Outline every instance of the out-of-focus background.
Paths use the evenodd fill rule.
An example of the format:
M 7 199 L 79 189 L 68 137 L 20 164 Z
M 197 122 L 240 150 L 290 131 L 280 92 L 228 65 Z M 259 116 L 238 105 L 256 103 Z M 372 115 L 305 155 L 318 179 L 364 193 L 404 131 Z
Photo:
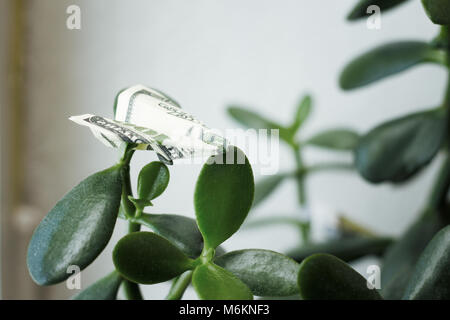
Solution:
M 114 97 L 120 89 L 140 82 L 163 90 L 180 102 L 182 107 L 213 128 L 223 129 L 238 127 L 225 113 L 226 104 L 238 102 L 281 122 L 289 122 L 300 96 L 307 91 L 314 96 L 315 106 L 313 115 L 304 131 L 304 135 L 332 126 L 347 126 L 363 132 L 386 119 L 438 104 L 442 99 L 445 73 L 436 67 L 426 65 L 355 92 L 345 93 L 337 87 L 337 77 L 344 64 L 354 56 L 381 43 L 397 39 L 430 39 L 438 32 L 425 15 L 419 1 L 410 1 L 392 13 L 381 14 L 381 30 L 368 30 L 365 19 L 356 23 L 348 23 L 344 18 L 356 1 L 239 0 L 151 0 L 95 0 L 0 0 L 1 216 L 1 298 L 44 299 L 66 298 L 74 294 L 63 285 L 41 288 L 34 284 L 28 274 L 25 261 L 26 248 L 32 232 L 42 218 L 61 196 L 89 174 L 112 165 L 117 158 L 117 151 L 104 147 L 89 131 L 69 121 L 68 116 L 89 113 L 111 117 Z M 369 185 L 354 173 L 322 173 L 307 181 L 313 215 L 327 215 L 341 213 L 383 235 L 399 235 L 418 214 L 437 168 L 434 164 L 407 185 L 399 188 L 389 185 Z M 154 212 L 193 215 L 193 190 L 200 166 L 183 164 L 171 166 L 171 182 L 166 192 L 155 201 Z M 242 230 L 224 245 L 228 249 L 257 247 L 283 251 L 297 241 L 298 236 L 292 228 L 279 226 L 268 229 Z M 294 182 L 288 182 L 252 214 L 269 215 L 279 212 L 295 215 L 297 204 Z M 111 248 L 125 231 L 125 224 L 119 220 L 112 240 L 100 257 L 82 273 L 83 288 L 112 269 Z M 81 30 L 68 30 L 66 8 L 77 4 L 81 10 Z M 133 160 L 132 180 L 136 178 L 139 168 L 157 158 L 152 152 L 138 152 Z M 143 288 L 146 298 L 162 298 L 168 285 L 162 284 Z M 330 153 L 310 150 L 305 161 L 310 163 L 335 157 Z M 281 147 L 280 169 L 293 167 L 293 162 L 287 150 Z M 195 299 L 195 293 L 188 291 L 186 297 Z

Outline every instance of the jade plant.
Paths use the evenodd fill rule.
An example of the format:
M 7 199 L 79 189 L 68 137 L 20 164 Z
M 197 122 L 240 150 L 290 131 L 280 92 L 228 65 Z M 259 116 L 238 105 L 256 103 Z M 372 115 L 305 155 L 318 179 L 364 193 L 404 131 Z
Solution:
M 439 279 L 443 282 L 437 287 L 450 286 L 448 278 L 442 270 L 443 266 L 450 267 L 448 258 L 449 242 L 445 232 L 434 235 L 449 223 L 449 214 L 447 196 L 450 184 L 450 162 L 448 146 L 449 130 L 450 88 L 447 83 L 447 91 L 440 105 L 384 122 L 362 136 L 355 149 L 355 166 L 363 178 L 372 183 L 390 183 L 401 185 L 411 180 L 427 167 L 438 153 L 442 153 L 441 168 L 435 179 L 434 185 L 429 194 L 428 200 L 418 220 L 406 231 L 404 235 L 389 248 L 383 260 L 381 283 L 383 297 L 388 299 L 413 298 L 450 298 L 448 289 L 433 290 Z M 440 26 L 440 33 L 430 41 L 398 41 L 379 46 L 361 55 L 350 62 L 341 73 L 339 83 L 344 90 L 351 90 L 364 87 L 424 63 L 432 63 L 449 72 L 449 64 L 450 40 L 448 32 L 450 21 L 450 2 L 445 0 L 423 0 L 422 3 L 426 13 L 432 22 Z M 365 13 L 358 9 L 375 3 L 386 10 L 407 1 L 361 1 L 349 16 L 350 21 L 365 17 Z
M 308 164 L 303 161 L 303 154 L 307 148 L 320 148 L 331 151 L 351 154 L 358 144 L 360 136 L 357 132 L 349 128 L 339 127 L 325 130 L 304 138 L 301 133 L 312 111 L 312 99 L 310 95 L 305 95 L 300 101 L 295 111 L 292 122 L 288 125 L 282 125 L 247 108 L 235 105 L 230 105 L 227 110 L 229 115 L 235 120 L 248 128 L 265 129 L 274 129 L 279 130 L 279 137 L 290 149 L 295 160 L 296 167 L 292 170 L 282 172 L 262 178 L 255 184 L 255 198 L 253 204 L 253 208 L 265 201 L 285 180 L 292 179 L 296 181 L 299 207 L 299 213 L 298 217 L 274 215 L 266 218 L 255 218 L 247 223 L 248 227 L 270 226 L 276 224 L 286 224 L 293 225 L 301 234 L 301 242 L 293 246 L 286 254 L 299 262 L 313 253 L 327 253 L 332 254 L 347 262 L 369 254 L 381 255 L 391 242 L 390 238 L 377 236 L 372 232 L 348 219 L 341 216 L 339 220 L 339 241 L 333 238 L 323 242 L 317 242 L 312 239 L 310 234 L 311 216 L 315 212 L 309 212 L 308 203 L 307 178 L 316 173 L 333 170 L 339 170 L 354 171 L 354 164 L 350 162 L 338 161 L 331 161 Z
M 137 195 L 133 194 L 130 181 L 130 163 L 138 145 L 124 142 L 120 149 L 120 155 L 118 163 L 107 169 L 89 176 L 65 195 L 50 211 L 35 230 L 28 247 L 27 264 L 31 276 L 38 285 L 51 285 L 65 281 L 71 276 L 70 267 L 75 266 L 82 270 L 95 260 L 109 242 L 117 219 L 123 219 L 129 222 L 128 234 L 118 241 L 113 250 L 112 259 L 115 269 L 73 297 L 75 299 L 115 299 L 122 284 L 126 299 L 143 299 L 139 284 L 153 284 L 173 280 L 167 299 L 180 299 L 191 282 L 200 299 L 251 299 L 255 296 L 290 296 L 298 293 L 297 283 L 298 263 L 286 256 L 269 250 L 249 249 L 225 253 L 220 245 L 238 231 L 252 205 L 254 194 L 254 183 L 252 169 L 244 153 L 235 146 L 225 146 L 221 152 L 210 157 L 203 166 L 195 188 L 194 203 L 196 219 L 174 214 L 152 214 L 147 211 L 168 186 L 170 177 L 168 166 L 158 161 L 151 162 L 142 168 L 137 179 Z M 141 231 L 141 226 L 148 227 L 151 231 Z

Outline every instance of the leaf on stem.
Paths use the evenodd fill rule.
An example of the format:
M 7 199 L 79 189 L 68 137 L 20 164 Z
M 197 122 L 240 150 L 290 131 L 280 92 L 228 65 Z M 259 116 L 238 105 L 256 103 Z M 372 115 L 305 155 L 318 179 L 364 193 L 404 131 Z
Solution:
M 421 255 L 416 265 L 403 299 L 414 300 L 450 300 L 450 226 L 447 226 L 436 234 L 427 246 Z
M 359 134 L 352 130 L 343 128 L 341 129 L 330 129 L 317 134 L 305 141 L 305 144 L 319 147 L 337 150 L 353 150 L 357 146 L 359 139 Z
M 195 220 L 191 218 L 183 216 L 171 214 L 143 214 L 139 217 L 134 219 L 133 221 L 146 226 L 156 233 L 165 238 L 191 258 L 197 258 L 201 253 L 203 246 L 203 239 Z
M 289 296 L 294 295 L 298 292 L 297 283 L 297 276 L 299 264 L 290 258 L 281 254 L 269 250 L 253 249 L 249 249 L 230 252 L 215 259 L 216 264 L 231 272 L 249 287 L 255 296 Z
M 297 109 L 293 124 L 291 126 L 289 129 L 291 131 L 291 135 L 294 136 L 298 130 L 310 115 L 312 108 L 312 99 L 310 95 L 305 95 L 307 96 L 304 96 L 299 105 Z
M 238 122 L 248 128 L 253 129 L 265 129 L 269 130 L 274 129 L 278 129 L 280 138 L 289 144 L 292 144 L 293 135 L 291 131 L 280 124 L 267 119 L 256 113 L 237 106 L 230 106 L 227 110 L 229 115 L 233 118 Z
M 34 232 L 28 248 L 27 261 L 29 271 L 34 281 L 40 285 L 48 285 L 60 282 L 68 278 L 67 268 L 72 265 L 77 265 L 80 269 L 84 269 L 97 257 L 107 244 L 112 234 L 118 214 L 122 189 L 121 172 L 121 166 L 115 166 L 92 175 L 85 179 L 62 198 L 41 222 Z
M 339 82 L 342 89 L 347 90 L 353 89 L 367 85 L 384 78 L 398 73 L 421 63 L 434 61 L 434 56 L 438 50 L 434 49 L 431 45 L 425 42 L 415 41 L 404 41 L 386 44 L 378 47 L 356 58 L 345 67 L 340 76 Z
M 150 201 L 155 198 L 162 194 L 168 185 L 170 176 L 169 171 L 166 165 L 161 162 L 155 161 L 150 163 L 143 167 L 139 174 L 138 179 L 138 185 L 137 187 L 139 199 L 142 199 Z
M 144 284 L 153 284 L 163 282 L 173 278 L 188 270 L 193 268 L 193 260 L 189 259 L 185 254 L 163 237 L 151 232 L 134 232 L 123 237 L 116 245 L 113 252 L 113 261 L 117 271 L 125 278 L 133 282 Z
M 201 265 L 196 268 L 193 274 L 192 283 L 200 299 L 205 300 L 253 300 L 253 295 L 249 288 L 240 280 L 230 272 L 210 262 Z
M 450 2 L 447 0 L 422 0 L 422 3 L 428 16 L 433 23 L 441 25 L 450 25 Z
M 241 150 L 231 145 L 224 153 L 210 158 L 202 169 L 196 185 L 194 200 L 197 222 L 207 248 L 215 248 L 227 239 L 238 230 L 245 219 L 251 207 L 254 194 L 254 183 L 252 169 L 246 156 Z
M 392 239 L 388 238 L 374 237 L 354 237 L 350 238 L 336 239 L 328 242 L 307 244 L 295 249 L 289 251 L 287 255 L 299 263 L 312 254 L 321 253 L 327 253 L 337 257 L 342 260 L 348 262 L 370 254 L 375 255 L 382 255 L 390 244 L 392 244 Z
M 401 299 L 404 293 L 409 281 L 416 263 L 426 246 L 435 234 L 439 230 L 445 225 L 437 212 L 427 212 L 406 231 L 404 235 L 389 248 L 383 258 L 383 262 L 381 282 L 382 294 L 386 299 Z
M 380 300 L 381 298 L 377 290 L 368 288 L 367 284 L 367 280 L 346 263 L 339 259 L 329 254 L 315 254 L 305 259 L 301 264 L 298 275 L 298 284 L 301 297 L 306 300 Z
M 357 20 L 362 18 L 366 18 L 370 15 L 367 11 L 368 7 L 374 5 L 378 6 L 382 12 L 384 12 L 397 6 L 409 0 L 360 0 L 356 6 L 355 6 L 347 17 L 348 20 L 352 21 Z
M 431 161 L 440 149 L 447 134 L 447 123 L 445 110 L 439 108 L 433 110 L 415 113 L 393 120 L 384 123 L 374 128 L 361 138 L 358 146 L 355 151 L 355 161 L 357 169 L 364 178 L 373 183 L 377 183 L 386 181 L 397 182 L 401 182 L 407 180 Z
M 76 295 L 71 299 L 75 300 L 115 300 L 117 296 L 118 291 L 123 279 L 115 270 L 112 273 L 94 283 Z

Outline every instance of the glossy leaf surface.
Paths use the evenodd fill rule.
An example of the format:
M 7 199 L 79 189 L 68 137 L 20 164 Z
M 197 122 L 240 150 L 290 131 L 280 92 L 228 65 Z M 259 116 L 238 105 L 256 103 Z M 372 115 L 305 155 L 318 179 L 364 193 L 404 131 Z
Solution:
M 437 109 L 429 111 L 421 112 L 416 113 L 386 122 L 374 128 L 361 138 L 358 146 L 355 151 L 355 161 L 357 169 L 364 178 L 371 182 L 375 183 L 387 181 L 396 182 L 401 182 L 406 180 L 417 172 L 431 161 L 437 153 L 442 145 L 447 132 L 445 111 L 441 109 Z
M 134 221 L 150 228 L 154 232 L 165 238 L 191 258 L 197 258 L 201 253 L 203 246 L 203 239 L 195 220 L 191 218 L 183 216 L 170 214 L 142 214 L 142 215 L 134 220 Z
M 121 167 L 116 166 L 89 176 L 64 196 L 46 216 L 36 229 L 29 244 L 27 258 L 28 269 L 35 282 L 41 285 L 48 285 L 57 283 L 67 279 L 70 275 L 66 269 L 71 265 L 76 265 L 82 269 L 89 265 L 100 253 L 107 244 L 113 232 L 119 209 L 122 186 L 120 174 Z
M 99 280 L 82 291 L 71 299 L 78 300 L 115 300 L 117 296 L 118 291 L 123 279 L 116 271 L 114 271 L 105 277 Z
M 427 14 L 433 23 L 441 25 L 450 25 L 450 2 L 447 0 L 422 0 L 423 5 Z
M 411 300 L 450 300 L 450 226 L 447 226 L 436 234 L 421 255 L 415 267 L 405 294 L 403 298 Z
M 347 264 L 341 260 L 329 254 L 316 254 L 307 258 L 301 263 L 298 278 L 298 284 L 301 297 L 306 300 L 378 300 L 382 298 L 375 289 L 368 289 L 366 279 Z
M 212 263 L 209 263 L 198 266 L 193 273 L 192 283 L 200 299 L 205 300 L 252 300 L 253 296 L 249 288 L 240 280 L 230 272 Z
M 139 199 L 144 199 L 149 201 L 157 197 L 162 194 L 168 185 L 170 176 L 169 171 L 166 165 L 161 162 L 156 161 L 150 163 L 143 167 L 139 174 L 138 179 L 138 185 L 137 189 L 138 191 Z
M 137 283 L 148 284 L 153 284 L 163 282 L 171 279 L 192 268 L 193 268 L 193 261 L 166 239 L 154 233 L 148 232 L 134 232 L 123 237 L 116 245 L 113 252 L 113 261 L 117 271 L 124 277 L 129 280 Z
M 298 292 L 297 283 L 297 276 L 299 264 L 286 256 L 269 250 L 253 249 L 233 251 L 226 254 L 215 259 L 215 263 L 227 270 L 231 272 L 248 286 L 255 296 L 289 296 L 294 295 Z
M 433 57 L 436 51 L 427 42 L 411 41 L 405 41 L 386 44 L 375 48 L 368 52 L 361 55 L 353 60 L 345 67 L 340 76 L 339 82 L 342 89 L 347 90 L 353 89 L 367 85 L 384 78 L 398 73 L 423 62 L 433 61 Z
M 235 147 L 229 147 L 225 153 L 209 158 L 208 163 L 203 166 L 197 182 L 194 197 L 194 203 L 198 226 L 203 236 L 206 248 L 215 248 L 227 239 L 238 230 L 246 217 L 251 207 L 254 194 L 254 185 L 252 169 L 244 153 L 239 149 Z

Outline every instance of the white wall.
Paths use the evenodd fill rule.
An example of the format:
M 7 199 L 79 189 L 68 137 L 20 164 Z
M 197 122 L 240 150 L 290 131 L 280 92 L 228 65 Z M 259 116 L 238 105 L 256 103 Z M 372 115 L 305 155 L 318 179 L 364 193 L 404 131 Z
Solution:
M 304 135 L 332 126 L 349 126 L 363 132 L 381 121 L 440 103 L 443 94 L 445 73 L 434 66 L 423 66 L 383 82 L 352 93 L 342 92 L 337 86 L 337 77 L 344 64 L 357 54 L 378 44 L 395 39 L 430 39 L 437 31 L 424 14 L 419 1 L 411 1 L 397 10 L 382 15 L 382 29 L 377 31 L 367 29 L 364 21 L 352 24 L 345 21 L 345 16 L 356 1 L 238 0 L 216 1 L 198 0 L 120 1 L 41 0 L 32 2 L 27 75 L 29 113 L 24 125 L 28 131 L 28 138 L 24 145 L 27 151 L 27 185 L 23 201 L 37 207 L 44 215 L 64 193 L 87 175 L 112 164 L 116 157 L 114 150 L 106 148 L 93 138 L 90 132 L 68 121 L 70 115 L 89 113 L 111 116 L 113 99 L 119 89 L 138 83 L 144 83 L 167 92 L 181 103 L 184 108 L 212 127 L 220 129 L 238 127 L 225 113 L 227 103 L 236 102 L 256 108 L 263 114 L 282 122 L 290 121 L 296 104 L 302 93 L 311 91 L 315 100 L 314 113 L 305 130 Z M 308 184 L 312 205 L 334 213 L 341 212 L 383 234 L 397 235 L 413 220 L 424 201 L 436 166 L 434 162 L 433 167 L 407 186 L 369 185 L 355 174 L 325 173 L 310 180 Z M 200 168 L 196 166 L 176 165 L 171 168 L 171 183 L 166 193 L 155 201 L 154 211 L 193 215 L 193 188 Z M 286 226 L 256 231 L 242 231 L 226 244 L 228 249 L 254 247 L 284 250 L 297 241 L 297 234 Z M 296 213 L 295 185 L 287 183 L 254 214 Z M 110 245 L 101 258 L 84 272 L 83 285 L 91 282 L 107 269 L 111 269 Z M 70 31 L 65 28 L 66 7 L 71 4 L 80 5 L 82 15 L 82 31 Z M 134 179 L 140 167 L 156 158 L 152 153 L 139 151 L 132 163 Z M 286 169 L 293 167 L 291 155 L 283 148 L 279 166 Z M 333 154 L 315 151 L 307 154 L 308 161 L 329 159 Z M 149 298 L 162 298 L 161 286 L 147 286 L 145 290 Z M 112 243 L 122 235 L 124 225 L 120 223 Z M 191 291 L 187 297 L 196 297 Z

